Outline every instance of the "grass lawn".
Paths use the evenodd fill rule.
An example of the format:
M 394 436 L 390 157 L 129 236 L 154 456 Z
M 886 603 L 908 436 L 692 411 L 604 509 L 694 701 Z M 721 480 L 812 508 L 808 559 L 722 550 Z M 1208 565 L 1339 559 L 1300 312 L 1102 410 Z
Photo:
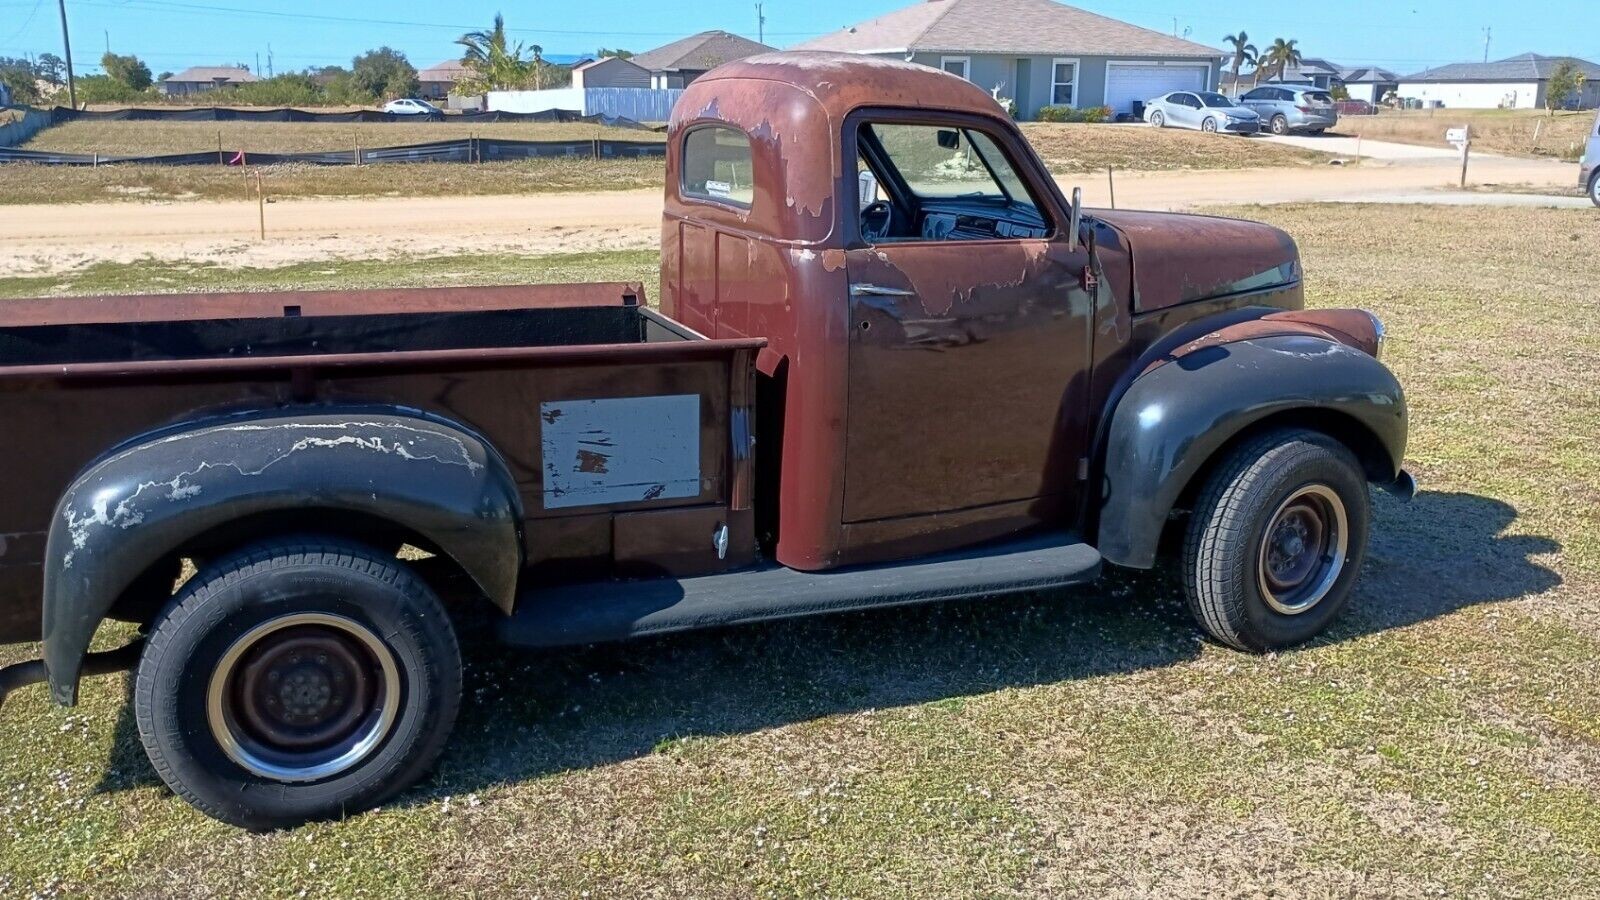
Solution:
M 479 126 L 386 124 L 76 122 L 43 131 L 26 147 L 76 152 L 167 153 L 214 149 L 219 128 L 226 147 L 260 151 L 343 149 L 353 147 L 353 135 L 360 134 L 364 146 L 434 140 L 475 134 L 529 139 L 587 138 L 601 131 L 620 139 L 662 140 L 660 133 L 569 125 L 508 124 Z M 474 165 L 450 164 L 397 164 L 359 167 L 345 166 L 278 165 L 260 168 L 276 196 L 450 196 L 660 188 L 665 166 L 661 159 L 593 161 L 560 159 Z M 1052 171 L 1060 174 L 1117 169 L 1165 170 L 1305 166 L 1326 161 L 1325 154 L 1232 136 L 1126 126 L 1034 123 L 1023 128 Z M 0 205 L 118 200 L 224 200 L 245 198 L 245 176 L 237 168 L 122 165 L 93 168 L 0 165 Z
M 1414 418 L 1410 459 L 1424 490 L 1410 506 L 1378 495 L 1373 547 L 1354 607 L 1328 636 L 1305 649 L 1257 658 L 1200 640 L 1167 576 L 1123 573 L 1090 590 L 798 621 L 532 655 L 472 646 L 463 721 L 436 774 L 390 807 L 343 822 L 254 837 L 208 821 L 169 794 L 146 764 L 123 706 L 124 676 L 88 679 L 79 709 L 55 710 L 35 686 L 6 704 L 0 750 L 0 895 L 412 896 L 442 891 L 549 896 L 1229 896 L 1594 896 L 1600 893 L 1600 390 L 1600 262 L 1592 255 L 1593 211 L 1509 209 L 1471 216 L 1456 207 L 1306 205 L 1226 211 L 1285 226 L 1302 244 L 1313 306 L 1365 305 L 1388 321 L 1387 359 L 1406 384 Z M 329 263 L 278 272 L 201 270 L 184 273 L 185 288 L 375 283 L 392 271 Z M 650 254 L 531 263 L 562 278 L 648 271 Z M 425 281 L 501 280 L 512 259 L 427 262 Z M 36 647 L 0 648 L 0 663 L 29 657 Z M 3 293 L 36 293 L 36 285 L 9 280 Z M 108 282 L 144 285 L 134 268 Z
M 1445 147 L 1444 134 L 1448 128 L 1470 125 L 1475 150 L 1509 155 L 1551 157 L 1575 162 L 1582 153 L 1585 141 L 1597 122 L 1595 110 L 1558 112 L 1552 116 L 1541 110 L 1469 110 L 1440 109 L 1405 111 L 1386 110 L 1375 116 L 1341 116 L 1336 132 L 1387 141 Z

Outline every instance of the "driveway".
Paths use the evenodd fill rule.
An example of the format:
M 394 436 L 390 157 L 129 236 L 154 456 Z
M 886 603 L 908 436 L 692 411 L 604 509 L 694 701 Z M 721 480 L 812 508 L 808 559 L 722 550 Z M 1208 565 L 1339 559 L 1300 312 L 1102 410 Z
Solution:
M 1255 139 L 1288 146 L 1333 154 L 1337 156 L 1391 161 L 1445 159 L 1459 160 L 1459 151 L 1444 143 L 1441 129 L 1439 146 L 1435 147 L 1362 139 L 1332 135 L 1261 135 Z M 1473 153 L 1474 157 L 1488 157 L 1496 155 Z

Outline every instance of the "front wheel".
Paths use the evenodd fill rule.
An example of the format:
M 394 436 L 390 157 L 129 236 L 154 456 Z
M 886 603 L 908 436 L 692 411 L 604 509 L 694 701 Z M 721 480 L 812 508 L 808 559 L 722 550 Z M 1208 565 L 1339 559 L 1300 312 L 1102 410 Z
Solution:
M 1320 433 L 1297 430 L 1272 432 L 1242 445 L 1227 457 L 1205 484 L 1189 524 L 1183 558 L 1186 597 L 1193 613 L 1209 635 L 1235 648 L 1260 652 L 1301 644 L 1323 631 L 1346 606 L 1364 555 L 1371 517 L 1365 473 L 1346 447 Z
M 1600 168 L 1595 173 L 1591 178 L 1588 188 L 1588 192 L 1591 200 L 1598 207 L 1600 207 Z
M 1215 118 L 1208 117 L 1202 122 L 1201 131 L 1208 133 L 1216 133 L 1218 129 L 1218 125 Z
M 454 723 L 461 695 L 461 658 L 452 625 L 431 589 L 390 556 L 363 546 L 329 538 L 267 543 L 221 560 L 191 581 L 155 621 L 138 669 L 134 693 L 135 715 L 142 742 L 156 771 L 176 793 L 208 816 L 252 830 L 265 830 L 354 813 L 375 806 L 421 778 L 436 760 Z
M 1287 119 L 1282 115 L 1276 115 L 1270 121 L 1270 128 L 1273 134 L 1281 136 L 1288 134 L 1289 130 Z

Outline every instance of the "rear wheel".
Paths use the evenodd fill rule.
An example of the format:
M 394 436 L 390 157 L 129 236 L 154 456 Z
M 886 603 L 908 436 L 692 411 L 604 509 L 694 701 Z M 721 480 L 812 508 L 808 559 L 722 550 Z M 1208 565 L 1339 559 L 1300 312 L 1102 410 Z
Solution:
M 1280 114 L 1274 116 L 1270 121 L 1270 127 L 1273 134 L 1278 135 L 1285 135 L 1289 132 L 1289 128 L 1287 120 L 1285 116 Z
M 1189 524 L 1183 561 L 1187 601 L 1200 624 L 1215 639 L 1242 650 L 1264 651 L 1304 643 L 1325 629 L 1346 606 L 1364 556 L 1370 513 L 1365 473 L 1347 448 L 1320 433 L 1296 430 L 1271 432 L 1241 446 L 1228 456 L 1205 484 Z
M 1163 111 L 1157 110 L 1152 112 L 1150 120 L 1153 126 L 1159 128 L 1165 128 L 1165 117 Z
M 1588 189 L 1590 198 L 1597 207 L 1600 207 L 1600 169 L 1599 168 L 1591 178 Z
M 157 772 L 174 791 L 207 815 L 259 831 L 352 813 L 377 805 L 419 779 L 437 758 L 454 723 L 460 699 L 461 661 L 453 628 L 433 591 L 391 557 L 360 545 L 329 539 L 268 543 L 217 562 L 192 580 L 155 621 L 135 679 L 135 714 L 143 744 Z

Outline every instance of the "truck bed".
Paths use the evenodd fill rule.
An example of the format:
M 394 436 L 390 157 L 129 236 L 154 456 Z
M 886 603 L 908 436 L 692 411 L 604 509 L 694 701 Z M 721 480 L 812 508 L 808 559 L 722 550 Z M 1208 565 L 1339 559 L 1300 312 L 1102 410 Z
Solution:
M 453 422 L 481 436 L 501 454 L 522 498 L 526 560 L 545 577 L 584 576 L 639 568 L 700 574 L 747 562 L 754 552 L 748 424 L 753 413 L 754 357 L 761 340 L 712 340 L 647 308 L 639 285 L 589 284 L 509 287 L 11 300 L 0 305 L 0 442 L 0 628 L 0 641 L 36 640 L 46 538 L 57 502 L 76 476 L 100 456 L 159 431 L 234 415 L 325 415 L 343 410 L 393 409 Z M 605 459 L 580 455 L 595 431 L 607 442 Z M 726 523 L 731 547 L 720 558 L 709 535 Z

